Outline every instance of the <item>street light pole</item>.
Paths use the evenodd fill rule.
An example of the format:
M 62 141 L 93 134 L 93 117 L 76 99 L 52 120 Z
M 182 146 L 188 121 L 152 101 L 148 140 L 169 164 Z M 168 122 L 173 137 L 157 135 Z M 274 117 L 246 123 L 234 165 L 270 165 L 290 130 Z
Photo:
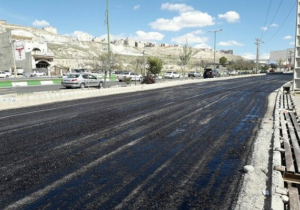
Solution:
M 214 70 L 215 68 L 215 59 L 216 45 L 216 33 L 222 31 L 222 29 L 218 29 L 220 30 L 209 31 L 210 33 L 214 33 Z
M 14 45 L 14 41 L 12 37 L 12 33 L 11 35 L 10 38 L 12 53 L 13 58 L 14 72 L 14 76 L 16 79 L 17 75 L 16 60 L 15 57 Z

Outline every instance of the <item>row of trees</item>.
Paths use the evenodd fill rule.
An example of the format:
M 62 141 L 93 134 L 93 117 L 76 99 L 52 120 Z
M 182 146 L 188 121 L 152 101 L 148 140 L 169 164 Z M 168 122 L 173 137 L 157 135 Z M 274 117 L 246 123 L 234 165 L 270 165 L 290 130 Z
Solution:
M 163 68 L 163 60 L 157 57 L 149 57 L 145 58 L 143 57 L 139 57 L 132 60 L 130 64 L 135 70 L 135 72 L 151 78 L 151 77 L 159 74 Z M 104 53 L 98 56 L 94 57 L 92 62 L 87 64 L 88 65 L 95 69 L 103 69 L 105 74 L 105 83 L 107 75 L 111 76 L 111 72 L 116 69 L 123 69 L 123 67 L 120 55 L 110 52 L 108 53 Z M 179 56 L 178 63 L 180 65 L 182 74 L 185 75 L 187 66 L 190 68 L 198 67 L 199 63 L 190 64 L 190 62 L 193 52 L 192 48 L 185 44 Z M 219 60 L 219 64 L 223 66 L 227 66 L 228 69 L 242 70 L 251 69 L 255 68 L 255 63 L 241 59 L 233 62 L 233 61 L 228 62 L 227 58 L 223 56 Z M 201 60 L 200 63 L 201 67 L 204 68 L 212 64 Z

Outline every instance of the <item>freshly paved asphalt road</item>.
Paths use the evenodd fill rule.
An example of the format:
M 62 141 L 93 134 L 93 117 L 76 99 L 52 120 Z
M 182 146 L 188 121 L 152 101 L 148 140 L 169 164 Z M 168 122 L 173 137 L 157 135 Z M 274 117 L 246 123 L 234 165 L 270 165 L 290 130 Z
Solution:
M 266 110 L 268 95 L 288 81 L 292 79 L 291 75 L 276 75 L 270 76 L 253 77 L 219 81 L 209 80 L 205 82 L 155 90 L 87 99 L 5 111 L 0 113 L 0 209 L 232 209 L 236 202 L 242 175 L 241 169 L 247 163 L 247 159 L 251 151 L 256 131 L 260 124 Z

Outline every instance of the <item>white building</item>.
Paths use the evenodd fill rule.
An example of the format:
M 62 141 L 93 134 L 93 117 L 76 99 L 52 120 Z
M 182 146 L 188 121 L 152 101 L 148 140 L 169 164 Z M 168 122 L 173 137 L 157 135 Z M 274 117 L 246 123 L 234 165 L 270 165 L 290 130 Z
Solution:
M 33 69 L 38 69 L 43 72 L 48 73 L 47 71 L 52 67 L 53 63 L 53 53 L 49 52 L 47 42 L 39 42 L 35 41 L 35 36 L 31 33 L 27 31 L 23 30 L 14 30 L 6 32 L 0 34 L 0 69 L 10 69 L 14 68 L 14 62 L 17 68 L 25 69 L 24 70 L 25 73 L 31 73 Z
M 95 38 L 94 37 L 86 33 L 82 32 L 77 32 L 76 34 L 78 41 L 91 41 Z
M 129 38 L 127 38 L 126 40 L 125 38 L 124 45 L 126 45 L 131 47 L 135 47 L 135 41 Z
M 280 60 L 282 63 L 280 64 L 286 65 L 290 63 L 292 67 L 294 64 L 294 48 L 289 48 L 285 50 L 273 51 L 270 52 L 270 59 L 271 61 L 276 63 L 279 64 Z
M 43 30 L 53 34 L 57 35 L 57 29 L 53 27 L 49 26 L 51 27 L 44 27 Z

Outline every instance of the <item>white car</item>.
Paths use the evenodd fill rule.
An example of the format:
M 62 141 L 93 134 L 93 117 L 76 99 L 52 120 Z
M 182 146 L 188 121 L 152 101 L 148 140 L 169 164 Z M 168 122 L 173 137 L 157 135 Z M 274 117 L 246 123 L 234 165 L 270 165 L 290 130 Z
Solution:
M 1 71 L 0 72 L 0 78 L 8 78 L 9 76 L 5 73 L 7 72 Z
M 30 77 L 41 76 L 46 76 L 46 73 L 37 71 L 33 71 L 30 75 L 32 76 Z
M 180 78 L 180 74 L 176 72 L 166 72 L 165 75 L 166 78 Z
M 8 77 L 12 76 L 11 72 L 8 70 L 3 70 Z
M 125 79 L 123 78 L 129 78 L 134 81 L 142 81 L 143 78 L 142 75 L 137 74 L 132 72 L 123 72 L 123 74 L 119 75 L 117 75 L 117 79 L 121 82 Z

